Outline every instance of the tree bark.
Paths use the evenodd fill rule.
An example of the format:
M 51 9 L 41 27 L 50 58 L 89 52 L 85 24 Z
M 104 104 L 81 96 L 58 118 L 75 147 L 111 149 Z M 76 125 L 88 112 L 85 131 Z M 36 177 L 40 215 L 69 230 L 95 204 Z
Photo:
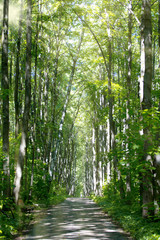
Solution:
M 96 191 L 96 147 L 95 132 L 95 128 L 93 123 L 92 138 L 92 167 L 93 165 L 92 170 L 93 168 L 93 175 L 92 173 L 93 177 L 93 191 L 95 195 Z
M 154 169 L 155 167 L 154 174 L 154 198 L 155 210 L 155 214 L 157 214 L 159 213 L 160 201 L 160 154 L 155 154 L 154 159 Z M 158 2 L 159 7 L 158 18 L 158 40 L 159 58 L 159 73 L 160 71 L 160 0 Z M 160 130 L 159 126 L 157 130 L 156 137 L 157 147 L 160 146 Z M 158 105 L 158 110 L 160 113 L 160 94 L 158 97 L 159 107 Z M 154 58 L 155 51 L 154 49 L 153 58 Z M 155 46 L 155 38 L 154 40 L 154 48 Z M 156 39 L 156 36 L 155 37 Z
M 144 110 L 149 110 L 151 107 L 151 95 L 152 73 L 152 35 L 151 12 L 151 1 L 149 0 L 143 0 L 142 3 L 142 13 L 141 36 L 141 71 L 140 94 L 140 98 L 142 112 Z M 149 216 L 154 214 L 153 207 L 153 191 L 152 178 L 153 180 L 152 172 L 148 166 L 148 163 L 152 165 L 152 160 L 150 154 L 149 156 L 148 150 L 151 145 L 149 134 L 149 130 L 148 127 L 145 127 L 142 133 L 144 137 L 144 154 L 142 160 L 141 160 L 144 166 L 144 171 L 142 174 L 142 188 L 141 186 L 142 192 L 142 216 L 145 217 L 149 217 Z
M 114 156 L 113 157 L 113 175 L 114 181 L 116 184 L 117 172 L 117 159 L 115 149 L 116 151 L 116 147 L 115 134 L 116 136 L 115 122 L 113 118 L 113 109 L 114 101 L 112 93 L 112 88 L 111 84 L 112 76 L 112 50 L 111 35 L 109 23 L 109 17 L 107 11 L 106 13 L 107 21 L 108 43 L 108 51 L 109 59 L 108 76 L 108 94 L 109 112 L 109 116 L 110 140 L 110 151 L 113 151 Z
M 19 152 L 19 156 L 16 168 L 15 185 L 14 193 L 15 197 L 15 201 L 17 205 L 18 202 L 19 196 L 20 193 L 21 181 L 23 171 L 24 161 L 26 155 L 27 139 L 28 128 L 28 124 L 30 113 L 31 92 L 31 39 L 32 41 L 31 32 L 31 18 L 32 2 L 33 1 L 29 0 L 27 2 L 27 37 L 26 56 L 26 60 L 25 79 L 25 104 L 23 117 L 22 130 L 22 134 Z
M 126 115 L 126 131 L 129 130 L 130 114 L 130 100 L 131 86 L 131 82 L 132 64 L 132 0 L 130 0 L 128 10 L 129 10 L 128 19 L 128 65 L 127 82 L 127 98 Z M 131 178 L 130 165 L 129 160 L 130 162 L 130 158 L 129 154 L 130 150 L 129 136 L 127 134 L 126 152 L 127 150 L 127 159 L 126 159 L 128 163 L 127 164 L 128 172 L 126 178 L 126 191 L 128 199 L 130 197 L 131 189 Z
M 15 82 L 15 89 L 14 93 L 15 109 L 15 135 L 16 139 L 19 133 L 19 119 L 20 111 L 19 107 L 20 109 L 19 99 L 20 101 L 19 96 L 19 90 L 20 74 L 20 65 L 19 67 L 20 62 L 20 58 L 21 42 L 22 26 L 22 1 L 21 3 L 21 13 L 19 22 L 19 26 L 17 42 L 17 46 L 16 57 L 17 55 L 16 61 L 16 65 Z
M 9 4 L 9 0 L 4 0 L 3 11 L 3 21 L 2 40 L 2 83 L 1 81 L 3 99 L 2 112 L 2 129 L 3 149 L 4 159 L 3 163 L 4 177 L 3 186 L 4 186 L 3 190 L 4 196 L 9 197 L 10 195 L 10 168 L 9 163 L 10 165 L 9 156 L 9 87 L 8 68 L 8 22 Z
M 33 102 L 33 110 L 34 114 L 33 119 L 33 124 L 32 137 L 33 141 L 32 146 L 32 168 L 31 172 L 30 185 L 29 198 L 33 197 L 32 196 L 33 185 L 34 173 L 34 169 L 36 154 L 36 135 L 37 113 L 36 93 L 37 91 L 37 72 L 38 54 L 38 44 L 39 28 L 38 21 L 39 15 L 38 13 L 36 25 L 36 29 L 35 46 L 35 59 L 34 66 L 35 64 L 34 81 L 34 85 Z

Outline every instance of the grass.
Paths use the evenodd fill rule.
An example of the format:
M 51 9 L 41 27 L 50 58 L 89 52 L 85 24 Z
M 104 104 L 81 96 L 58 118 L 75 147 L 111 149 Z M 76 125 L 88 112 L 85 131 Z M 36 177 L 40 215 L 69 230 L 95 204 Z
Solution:
M 102 197 L 93 197 L 93 199 L 104 211 L 108 213 L 108 215 L 112 217 L 112 219 L 116 221 L 125 231 L 129 232 L 134 239 L 139 240 L 160 240 L 160 221 L 156 220 L 154 221 L 150 219 L 142 219 L 141 214 L 140 207 L 136 204 L 131 205 L 127 205 L 124 201 L 118 199 L 118 197 L 113 199 L 104 196 Z

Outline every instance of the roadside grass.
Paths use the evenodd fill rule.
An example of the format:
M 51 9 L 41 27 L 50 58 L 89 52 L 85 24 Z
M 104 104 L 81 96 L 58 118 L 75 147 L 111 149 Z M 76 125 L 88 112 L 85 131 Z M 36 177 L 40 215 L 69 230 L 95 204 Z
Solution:
M 103 197 L 92 197 L 93 200 L 115 221 L 127 232 L 129 232 L 134 239 L 139 240 L 160 240 L 160 220 L 156 219 L 144 219 L 141 217 L 141 213 L 140 208 L 139 206 L 135 204 L 129 205 L 123 201 L 118 198 L 115 197 L 114 199 L 108 198 L 105 196 Z

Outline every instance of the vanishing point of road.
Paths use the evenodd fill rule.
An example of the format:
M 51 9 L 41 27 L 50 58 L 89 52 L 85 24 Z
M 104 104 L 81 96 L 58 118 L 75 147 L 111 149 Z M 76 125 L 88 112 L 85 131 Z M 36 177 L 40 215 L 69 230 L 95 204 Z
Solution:
M 98 240 L 96 239 L 105 240 L 127 240 L 131 239 L 123 230 L 113 223 L 109 217 L 104 213 L 102 211 L 93 201 L 86 198 L 68 198 L 62 203 L 47 210 L 41 217 L 38 221 L 33 227 L 27 235 L 19 239 L 31 240 L 35 240 L 39 239 L 48 240 L 52 239 L 59 240 L 69 239 L 72 240 Z

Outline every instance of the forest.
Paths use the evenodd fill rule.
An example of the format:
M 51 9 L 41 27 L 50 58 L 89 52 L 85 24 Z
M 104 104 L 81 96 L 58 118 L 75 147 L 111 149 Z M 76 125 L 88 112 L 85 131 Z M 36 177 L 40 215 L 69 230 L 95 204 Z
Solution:
M 131 213 L 124 220 L 132 223 L 135 228 L 141 225 L 145 227 L 137 239 L 160 239 L 160 101 L 160 0 L 12 0 L 0 0 L 0 31 L 1 35 L 0 74 L 1 81 L 0 92 L 0 239 L 11 239 L 17 230 L 22 217 L 21 210 L 31 208 L 37 203 L 53 204 L 63 200 L 66 196 L 85 197 L 91 197 L 114 216 L 120 207 L 123 212 L 115 217 L 122 219 L 127 211 Z M 131 224 L 126 226 L 132 233 Z M 138 230 L 133 229 L 133 237 Z

